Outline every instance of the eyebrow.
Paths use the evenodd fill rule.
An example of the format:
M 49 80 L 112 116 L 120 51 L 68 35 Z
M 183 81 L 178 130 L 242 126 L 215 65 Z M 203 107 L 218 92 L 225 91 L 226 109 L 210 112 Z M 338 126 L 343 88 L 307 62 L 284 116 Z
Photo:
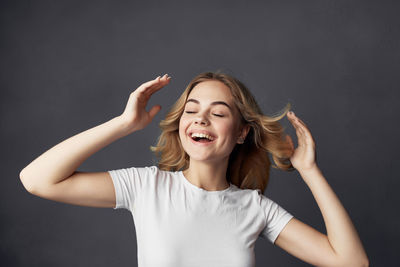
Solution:
M 232 113 L 233 111 L 232 109 L 226 102 L 222 101 L 215 101 L 210 104 L 211 105 L 223 105 L 227 106 L 230 110 Z M 186 103 L 191 102 L 193 102 L 197 104 L 201 104 L 200 103 L 198 100 L 190 98 L 190 99 L 187 100 Z

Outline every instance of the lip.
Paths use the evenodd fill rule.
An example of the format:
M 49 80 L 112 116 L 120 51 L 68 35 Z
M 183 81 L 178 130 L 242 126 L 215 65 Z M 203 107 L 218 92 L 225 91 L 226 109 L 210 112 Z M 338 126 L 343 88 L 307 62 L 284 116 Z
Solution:
M 189 134 L 188 137 L 193 144 L 199 146 L 205 146 L 213 144 L 216 140 L 216 138 L 212 141 L 201 143 L 203 142 L 197 142 L 193 140 L 190 136 Z
M 213 144 L 216 141 L 217 137 L 211 133 L 207 131 L 203 130 L 190 130 L 188 134 L 187 135 L 190 140 L 194 145 L 201 146 L 205 146 Z M 197 142 L 192 139 L 191 134 L 195 132 L 196 133 L 200 133 L 209 135 L 213 137 L 213 139 L 212 141 L 201 143 L 203 142 Z
M 190 130 L 188 134 L 188 135 L 191 139 L 191 134 L 194 133 L 200 133 L 210 135 L 212 138 L 213 136 L 214 141 L 213 139 L 214 142 L 217 137 L 213 134 L 211 132 L 204 130 L 202 130 L 198 129 L 200 130 L 192 129 L 194 130 Z

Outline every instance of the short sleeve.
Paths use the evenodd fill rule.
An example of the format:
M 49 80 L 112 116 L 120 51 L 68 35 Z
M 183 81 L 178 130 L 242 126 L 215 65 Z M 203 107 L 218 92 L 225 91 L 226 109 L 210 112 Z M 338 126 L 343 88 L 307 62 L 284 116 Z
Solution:
M 294 216 L 291 214 L 272 200 L 261 194 L 261 206 L 264 212 L 265 219 L 266 225 L 260 234 L 261 237 L 267 239 L 274 244 L 275 241 L 280 233 L 286 225 Z
M 114 186 L 116 198 L 116 206 L 112 209 L 126 209 L 132 211 L 135 205 L 135 201 L 140 197 L 141 192 L 142 192 L 146 182 L 146 179 L 150 171 L 150 167 L 135 168 L 137 167 L 131 167 L 129 168 L 125 168 L 113 170 L 109 170 L 108 172 L 110 175 Z

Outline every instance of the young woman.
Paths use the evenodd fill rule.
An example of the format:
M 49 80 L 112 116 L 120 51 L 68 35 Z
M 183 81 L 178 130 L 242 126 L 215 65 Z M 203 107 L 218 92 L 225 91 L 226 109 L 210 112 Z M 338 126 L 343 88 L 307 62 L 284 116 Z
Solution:
M 133 214 L 138 243 L 138 261 L 140 267 L 153 266 L 173 267 L 186 266 L 255 266 L 254 245 L 258 237 L 265 238 L 301 260 L 317 266 L 368 266 L 368 259 L 361 242 L 348 214 L 322 174 L 315 161 L 315 145 L 308 127 L 287 107 L 284 113 L 276 117 L 270 117 L 263 115 L 255 100 L 244 84 L 227 74 L 206 72 L 200 74 L 192 80 L 161 123 L 162 132 L 157 145 L 150 148 L 161 157 L 158 166 L 138 168 L 134 167 L 103 172 L 81 172 L 75 171 L 88 157 L 116 140 L 146 127 L 162 107 L 156 104 L 147 113 L 146 106 L 150 97 L 170 82 L 168 74 L 145 83 L 131 93 L 124 112 L 118 117 L 69 138 L 45 152 L 21 171 L 20 178 L 24 186 L 31 193 L 47 199 L 83 206 L 125 208 Z M 272 167 L 288 171 L 296 169 L 311 191 L 321 211 L 327 231 L 327 236 L 300 221 L 276 203 L 262 194 L 267 186 L 270 165 L 269 153 L 276 164 Z M 283 129 L 279 122 L 286 115 L 295 129 L 299 147 L 294 147 L 292 139 L 283 133 Z

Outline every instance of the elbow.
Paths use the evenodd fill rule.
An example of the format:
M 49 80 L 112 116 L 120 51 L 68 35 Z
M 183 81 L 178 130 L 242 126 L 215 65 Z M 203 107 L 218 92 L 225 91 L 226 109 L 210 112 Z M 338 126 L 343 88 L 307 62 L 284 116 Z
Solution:
M 366 257 L 365 257 L 361 266 L 365 267 L 369 267 L 369 259 Z
M 369 262 L 368 258 L 366 258 L 364 259 L 359 261 L 357 265 L 350 265 L 352 266 L 367 267 L 369 267 Z
M 29 191 L 26 183 L 25 180 L 23 173 L 23 169 L 19 174 L 19 177 L 22 184 L 27 191 Z
M 367 255 L 364 249 L 360 254 L 360 258 L 359 256 L 357 264 L 359 265 L 353 265 L 356 266 L 365 267 L 369 267 L 370 263 Z
M 19 175 L 20 180 L 26 191 L 27 191 L 32 194 L 33 194 L 33 186 L 31 180 L 32 182 L 32 179 L 28 179 L 23 173 L 24 170 L 22 170 Z
M 350 266 L 365 267 L 369 267 L 369 259 L 366 257 L 359 259 L 358 260 L 353 258 L 354 259 L 349 260 L 342 264 L 339 265 L 342 266 Z
M 20 171 L 19 175 L 21 182 L 22 180 L 24 169 Z

